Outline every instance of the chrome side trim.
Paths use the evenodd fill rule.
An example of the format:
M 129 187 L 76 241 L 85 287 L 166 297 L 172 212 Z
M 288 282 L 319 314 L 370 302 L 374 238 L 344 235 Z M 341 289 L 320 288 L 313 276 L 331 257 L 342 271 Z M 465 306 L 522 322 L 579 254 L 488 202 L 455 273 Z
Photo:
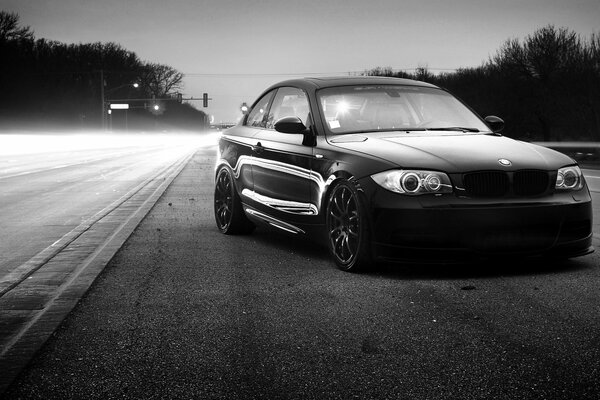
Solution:
M 226 159 L 220 158 L 217 162 L 217 170 L 220 165 L 226 165 L 230 167 L 234 174 L 235 179 L 239 179 L 241 172 L 241 167 L 246 164 L 252 167 L 252 156 L 243 155 L 237 158 L 235 167 L 230 164 Z
M 291 224 L 284 222 L 272 217 L 260 212 L 246 206 L 245 212 L 250 215 L 254 216 L 262 220 L 270 225 L 290 233 L 298 234 L 300 233 L 304 234 L 306 232 L 301 229 Z
M 217 162 L 217 167 L 224 164 L 229 166 L 233 171 L 235 179 L 239 179 L 243 165 L 255 166 L 254 165 L 264 168 L 281 172 L 305 179 L 314 183 L 318 187 L 317 197 L 314 202 L 310 206 L 305 208 L 308 215 L 316 215 L 323 200 L 323 197 L 327 189 L 336 178 L 333 174 L 326 179 L 315 171 L 308 169 L 272 160 L 263 159 L 246 155 L 242 155 L 237 159 L 235 167 L 226 160 L 221 158 Z M 295 211 L 283 210 L 290 212 Z M 264 203 L 268 205 L 269 202 Z
M 248 198 L 278 210 L 296 214 L 311 215 L 316 215 L 318 211 L 316 206 L 310 203 L 306 203 L 284 200 L 277 199 L 259 194 L 247 188 L 242 190 L 242 195 Z

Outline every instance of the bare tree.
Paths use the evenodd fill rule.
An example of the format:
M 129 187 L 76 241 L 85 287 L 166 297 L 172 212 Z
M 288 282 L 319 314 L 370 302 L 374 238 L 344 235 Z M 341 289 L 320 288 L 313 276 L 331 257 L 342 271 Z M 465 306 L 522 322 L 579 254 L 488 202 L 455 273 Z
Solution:
M 436 77 L 427 69 L 429 68 L 425 65 L 419 65 L 415 70 L 414 75 L 414 79 L 421 81 L 427 82 L 431 82 Z
M 491 64 L 513 74 L 519 75 L 523 78 L 546 82 L 556 78 L 566 72 L 572 73 L 579 66 L 584 54 L 584 49 L 578 34 L 565 28 L 556 29 L 553 25 L 549 25 L 536 31 L 525 39 L 522 44 L 518 39 L 510 39 L 506 41 L 491 60 Z
M 141 78 L 143 85 L 149 90 L 150 94 L 158 98 L 164 97 L 182 88 L 182 82 L 184 74 L 167 65 L 152 63 L 148 63 L 143 68 L 143 75 Z
M 545 141 L 555 139 L 555 134 L 565 110 L 575 101 L 574 96 L 580 96 L 584 90 L 576 90 L 582 83 L 582 73 L 585 67 L 585 48 L 578 34 L 566 28 L 556 28 L 552 25 L 548 25 L 527 36 L 523 42 L 513 39 L 506 41 L 496 54 L 490 61 L 490 66 L 500 73 L 508 81 L 520 83 L 514 88 L 519 94 L 517 99 L 519 103 L 526 104 L 536 118 Z
M 596 74 L 600 74 L 600 32 L 598 33 L 592 33 L 590 41 L 588 47 L 587 45 L 588 51 L 588 55 L 591 67 Z
M 11 13 L 4 11 L 0 11 L 0 41 L 27 40 L 33 40 L 34 37 L 32 32 L 29 27 L 19 27 L 19 15 L 15 13 Z

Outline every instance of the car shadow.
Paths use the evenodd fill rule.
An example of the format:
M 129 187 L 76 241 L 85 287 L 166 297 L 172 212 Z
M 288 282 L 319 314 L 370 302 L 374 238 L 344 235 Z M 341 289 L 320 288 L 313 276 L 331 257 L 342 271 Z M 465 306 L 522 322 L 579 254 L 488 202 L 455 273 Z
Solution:
M 526 258 L 483 260 L 459 263 L 435 263 L 377 262 L 372 264 L 367 270 L 359 272 L 360 275 L 383 278 L 407 280 L 458 280 L 482 278 L 565 274 L 593 269 L 593 263 L 586 261 L 589 256 L 570 259 L 554 259 Z M 304 236 L 299 236 L 283 233 L 273 228 L 261 227 L 249 237 L 265 246 L 279 249 L 306 259 L 310 259 L 319 264 L 323 263 L 333 269 L 337 268 L 330 256 L 326 246 Z
M 305 236 L 295 235 L 282 232 L 274 228 L 262 227 L 253 232 L 249 237 L 258 242 L 270 247 L 285 251 L 289 253 L 293 253 L 304 258 L 312 259 L 316 262 L 330 262 L 330 257 L 326 246 L 315 241 Z M 333 261 L 331 264 L 334 267 Z
M 592 268 L 592 263 L 585 262 L 585 258 L 580 258 L 561 260 L 515 258 L 502 260 L 485 260 L 461 263 L 447 264 L 392 263 L 378 263 L 369 271 L 364 272 L 367 274 L 396 279 L 409 280 L 457 280 L 501 277 L 567 274 L 579 271 L 584 271 Z

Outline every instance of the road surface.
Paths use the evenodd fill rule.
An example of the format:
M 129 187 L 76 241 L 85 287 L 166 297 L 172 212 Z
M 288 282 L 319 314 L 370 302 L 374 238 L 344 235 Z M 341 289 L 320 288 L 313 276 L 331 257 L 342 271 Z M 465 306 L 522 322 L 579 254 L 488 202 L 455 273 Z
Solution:
M 58 242 L 66 235 L 79 226 L 92 223 L 95 216 L 111 205 L 115 206 L 169 167 L 191 154 L 194 148 L 189 137 L 171 139 L 165 135 L 115 135 L 111 136 L 69 135 L 42 137 L 35 135 L 0 136 L 0 222 L 0 279 L 44 249 Z
M 323 247 L 262 228 L 247 236 L 224 236 L 214 226 L 212 211 L 212 175 L 214 171 L 214 149 L 206 149 L 197 152 L 122 248 L 111 261 L 76 308 L 4 395 L 8 398 L 66 398 L 349 399 L 484 399 L 597 399 L 600 392 L 600 265 L 598 253 L 560 263 L 481 264 L 446 267 L 415 265 L 382 265 L 365 274 L 349 274 L 336 270 Z M 597 171 L 586 171 L 597 198 Z M 598 221 L 598 199 L 594 213 Z

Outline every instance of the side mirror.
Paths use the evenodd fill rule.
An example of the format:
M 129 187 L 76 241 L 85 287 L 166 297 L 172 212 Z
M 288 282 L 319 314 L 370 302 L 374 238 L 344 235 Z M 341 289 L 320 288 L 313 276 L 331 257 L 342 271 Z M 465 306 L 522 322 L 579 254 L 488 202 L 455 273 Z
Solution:
M 298 117 L 293 116 L 289 116 L 280 119 L 274 123 L 274 127 L 277 132 L 293 134 L 302 134 L 306 132 L 307 128 Z
M 497 133 L 501 132 L 504 128 L 504 121 L 500 118 L 496 116 L 486 116 L 484 120 L 490 128 L 492 132 Z

